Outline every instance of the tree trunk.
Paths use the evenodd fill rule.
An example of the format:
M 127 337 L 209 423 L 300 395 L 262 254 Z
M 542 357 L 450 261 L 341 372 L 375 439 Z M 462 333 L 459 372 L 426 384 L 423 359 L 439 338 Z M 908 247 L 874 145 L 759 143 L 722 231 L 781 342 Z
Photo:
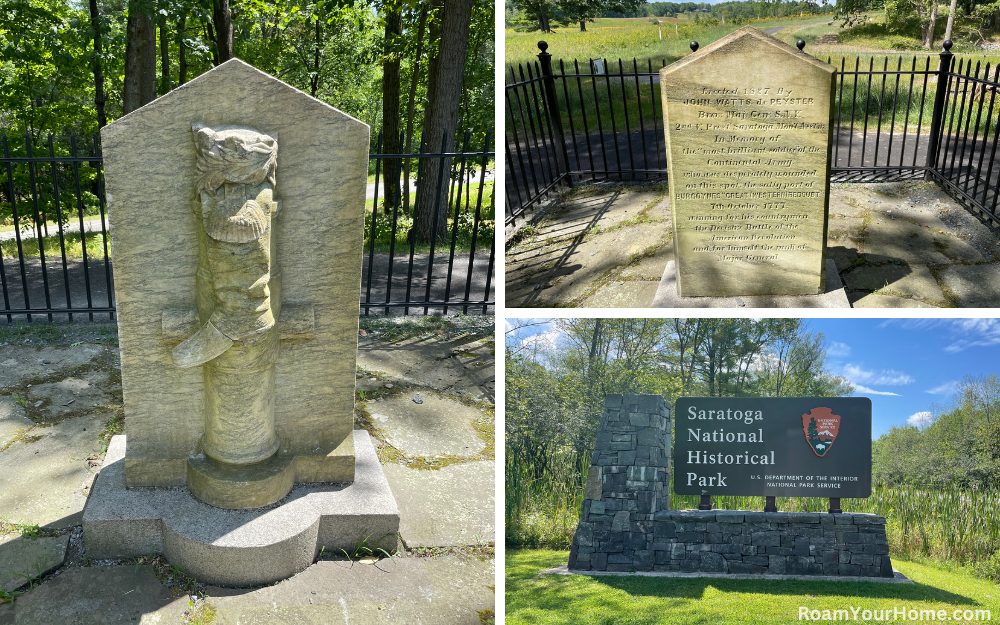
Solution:
M 140 12 L 138 1 L 132 0 L 128 8 L 124 90 L 123 99 L 123 113 L 127 114 L 152 101 L 156 94 L 156 41 L 155 26 L 153 18 Z
M 311 77 L 311 94 L 313 98 L 317 97 L 318 90 L 318 86 L 320 82 L 320 73 L 322 57 L 322 28 L 321 21 L 318 17 L 315 21 L 314 65 L 314 70 Z
M 206 37 L 209 41 L 216 42 L 216 35 L 211 23 L 209 22 L 204 24 Z M 213 62 L 213 66 L 218 66 L 220 62 L 219 60 L 218 45 L 211 47 L 211 51 Z
M 928 23 L 924 25 L 924 46 L 929 49 L 933 49 L 935 36 L 934 33 L 936 24 L 937 10 L 937 4 L 936 0 L 932 0 L 933 4 L 930 13 Z
M 434 153 L 440 151 L 444 140 L 444 151 L 449 151 L 456 131 L 471 18 L 472 0 L 445 0 L 441 29 L 440 47 L 435 65 L 434 91 L 428 103 L 429 116 L 424 131 L 428 151 Z M 417 238 L 422 241 L 430 241 L 433 234 L 443 240 L 447 233 L 447 224 L 450 158 L 429 158 L 425 160 L 421 175 L 422 190 L 419 195 L 414 225 Z
M 182 16 L 177 24 L 178 40 L 178 46 L 179 50 L 178 54 L 179 86 L 186 83 L 187 66 L 186 51 L 186 45 L 184 40 L 186 16 Z
M 580 27 L 580 31 L 583 32 L 587 32 L 586 25 L 586 20 L 581 20 L 579 21 Z
M 169 41 L 167 37 L 166 21 L 166 17 L 161 17 L 159 21 L 159 40 L 160 62 L 161 77 L 160 94 L 165 94 L 171 90 L 170 64 L 169 57 Z
M 104 81 L 102 63 L 102 41 L 97 0 L 89 0 L 89 6 L 92 28 L 94 33 L 93 40 L 94 57 L 92 67 L 94 76 L 95 92 L 95 106 L 97 115 L 98 127 L 102 128 L 108 124 L 105 111 L 106 97 L 104 91 Z
M 413 125 L 415 110 L 416 90 L 419 83 L 420 67 L 423 50 L 423 43 L 427 12 L 427 4 L 422 4 L 418 26 L 417 43 L 414 57 L 412 75 L 409 92 L 405 137 L 405 148 L 403 153 L 410 154 L 412 149 Z M 403 199 L 404 212 L 409 216 L 410 206 L 410 173 L 411 163 L 410 159 L 406 159 L 403 166 L 404 170 L 403 178 L 404 182 Z
M 229 0 L 213 0 L 213 22 L 215 26 L 216 41 L 218 52 L 218 57 L 217 64 L 223 63 L 233 58 L 233 33 L 231 21 L 231 14 Z
M 955 14 L 957 10 L 957 0 L 951 0 L 951 3 L 944 36 L 944 40 L 950 40 L 952 36 L 953 25 L 954 23 Z
M 398 1 L 386 6 L 382 90 L 382 154 L 400 154 L 399 130 L 400 112 L 400 54 L 398 48 L 402 33 L 402 7 Z M 391 208 L 397 208 L 400 203 L 400 159 L 387 159 L 382 161 L 383 169 L 384 206 L 387 214 Z

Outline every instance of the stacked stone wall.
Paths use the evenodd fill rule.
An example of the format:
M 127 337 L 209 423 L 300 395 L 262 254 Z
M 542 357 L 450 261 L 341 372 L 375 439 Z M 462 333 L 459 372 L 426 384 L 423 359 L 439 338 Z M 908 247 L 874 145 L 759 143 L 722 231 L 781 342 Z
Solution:
M 584 571 L 657 571 L 687 573 L 814 575 L 861 577 L 893 577 L 883 516 L 855 513 L 803 513 L 712 510 L 669 510 L 670 448 L 670 414 L 660 395 L 608 395 L 598 432 L 597 443 L 588 476 L 581 516 L 570 553 L 569 569 Z

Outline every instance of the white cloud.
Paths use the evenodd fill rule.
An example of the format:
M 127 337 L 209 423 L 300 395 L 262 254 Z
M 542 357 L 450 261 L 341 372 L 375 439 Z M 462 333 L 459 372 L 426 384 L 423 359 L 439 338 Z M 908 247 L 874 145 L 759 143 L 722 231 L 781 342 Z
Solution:
M 925 427 L 933 423 L 933 413 L 926 411 L 920 411 L 908 417 L 907 422 L 909 424 L 921 428 Z
M 929 394 L 940 395 L 951 395 L 957 391 L 959 385 L 959 381 L 948 381 L 932 389 L 924 391 Z
M 548 331 L 530 336 L 521 341 L 521 347 L 528 349 L 534 349 L 538 351 L 550 351 L 555 349 L 560 335 L 558 331 L 553 329 Z
M 850 355 L 851 347 L 845 343 L 837 342 L 832 342 L 827 350 L 827 355 L 833 357 L 845 357 Z
M 887 327 L 891 325 L 897 325 L 905 329 L 914 330 L 927 330 L 943 328 L 949 332 L 954 338 L 954 342 L 944 347 L 944 351 L 951 353 L 957 353 L 973 347 L 988 347 L 1000 344 L 1000 319 L 985 318 L 941 319 L 923 318 L 925 319 L 892 319 L 884 321 L 879 327 Z
M 860 384 L 891 385 L 890 386 L 910 384 L 914 382 L 913 378 L 905 373 L 890 369 L 886 369 L 878 372 L 865 369 L 859 365 L 848 364 L 843 367 L 843 375 L 849 379 L 856 386 Z
M 897 393 L 889 392 L 877 391 L 864 386 L 859 384 L 854 384 L 855 392 L 859 393 L 879 395 L 892 396 L 901 396 Z

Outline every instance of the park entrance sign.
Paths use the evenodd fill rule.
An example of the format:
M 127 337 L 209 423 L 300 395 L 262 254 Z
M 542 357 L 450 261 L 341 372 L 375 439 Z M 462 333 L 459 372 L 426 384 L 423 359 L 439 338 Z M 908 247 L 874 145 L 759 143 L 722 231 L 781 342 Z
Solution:
M 869 497 L 871 490 L 871 401 L 866 398 L 678 398 L 673 415 L 660 395 L 607 395 L 567 567 L 572 572 L 650 572 L 662 574 L 822 576 L 895 580 L 885 528 L 885 516 L 840 510 L 840 498 Z M 829 497 L 829 512 L 779 511 L 774 496 Z M 764 510 L 713 509 L 711 497 L 717 495 L 764 495 Z M 678 509 L 669 487 L 671 464 L 675 473 L 675 490 L 678 495 L 702 495 L 698 509 Z
M 794 496 L 834 498 L 863 498 L 871 495 L 871 401 L 867 398 L 713 398 L 683 397 L 677 399 L 675 408 L 674 487 L 677 494 L 692 495 Z
M 676 286 L 679 296 L 817 295 L 826 292 L 826 241 L 833 103 L 836 69 L 756 29 L 747 26 L 660 70 L 676 261 Z

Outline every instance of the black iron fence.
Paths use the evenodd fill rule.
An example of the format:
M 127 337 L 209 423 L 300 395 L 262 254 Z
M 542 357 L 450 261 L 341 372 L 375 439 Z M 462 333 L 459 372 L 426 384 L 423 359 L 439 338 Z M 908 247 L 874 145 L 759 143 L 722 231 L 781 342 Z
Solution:
M 999 128 L 995 105 L 1000 68 L 972 59 L 955 59 L 948 41 L 940 55 L 886 56 L 879 59 L 839 58 L 830 175 L 837 181 L 881 182 L 911 179 L 934 179 L 969 206 L 1000 225 L 997 209 L 1000 162 L 994 167 Z M 636 181 L 667 178 L 658 71 L 667 65 L 667 59 L 609 63 L 607 59 L 553 63 L 545 42 L 539 42 L 538 62 L 508 67 L 505 92 L 506 120 L 506 185 L 505 224 L 514 227 L 526 211 L 558 187 L 586 180 Z
M 381 154 L 381 134 L 370 158 L 370 173 L 375 179 L 367 188 L 361 294 L 362 314 L 490 313 L 494 306 L 495 230 L 492 135 L 489 131 L 479 145 L 471 145 L 471 133 L 465 132 L 459 151 L 429 150 L 423 143 L 415 154 Z M 83 142 L 71 134 L 67 146 L 55 143 L 51 134 L 41 150 L 28 134 L 14 139 L 0 132 L 4 181 L 0 193 L 0 321 L 28 320 L 71 321 L 84 314 L 90 320 L 106 321 L 114 318 L 113 259 L 109 240 L 101 154 L 98 134 Z M 395 202 L 384 202 L 386 165 L 400 177 Z M 426 233 L 419 230 L 418 205 L 433 207 Z M 437 172 L 425 181 L 427 170 Z M 430 203 L 421 196 L 432 193 Z

